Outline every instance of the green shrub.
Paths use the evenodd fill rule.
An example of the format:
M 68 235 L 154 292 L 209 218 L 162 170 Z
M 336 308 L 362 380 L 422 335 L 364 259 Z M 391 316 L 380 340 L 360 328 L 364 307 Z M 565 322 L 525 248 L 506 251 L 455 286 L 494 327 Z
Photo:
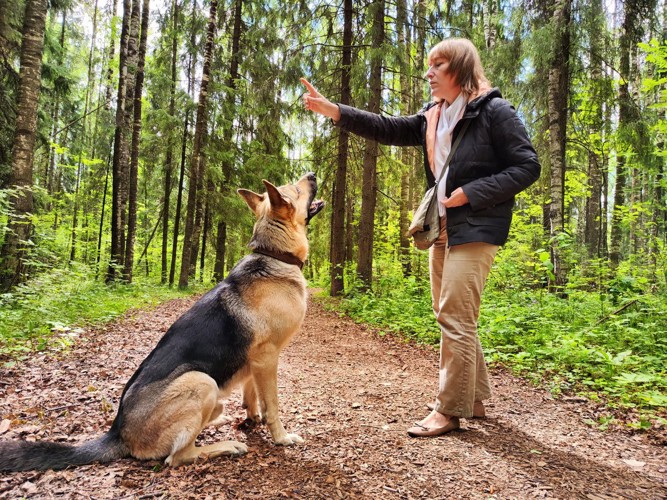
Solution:
M 95 279 L 93 269 L 80 265 L 75 265 L 66 269 L 54 269 L 40 274 L 31 280 L 0 296 L 0 361 L 17 359 L 32 351 L 44 349 L 53 342 L 68 343 L 67 335 L 61 335 L 74 327 L 100 324 L 124 314 L 128 309 L 156 304 L 161 301 L 193 293 L 192 290 L 185 292 L 149 283 L 137 277 L 133 284 L 121 284 L 107 285 Z

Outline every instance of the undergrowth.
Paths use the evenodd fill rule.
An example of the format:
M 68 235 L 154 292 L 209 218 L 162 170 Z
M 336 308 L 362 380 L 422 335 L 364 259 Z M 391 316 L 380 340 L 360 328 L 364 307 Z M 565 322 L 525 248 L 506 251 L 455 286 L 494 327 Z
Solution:
M 147 282 L 138 277 L 132 284 L 107 285 L 96 279 L 93 271 L 88 266 L 76 265 L 66 269 L 56 269 L 46 272 L 0 296 L 0 363 L 21 359 L 31 352 L 43 350 L 55 342 L 64 345 L 70 344 L 79 327 L 101 324 L 124 314 L 129 309 L 154 305 L 165 300 L 192 294 L 193 290 L 181 291 Z
M 667 424 L 667 330 L 667 295 L 630 288 L 624 294 L 595 291 L 570 290 L 566 299 L 541 289 L 501 288 L 491 279 L 483 296 L 479 328 L 480 336 L 488 362 L 501 364 L 515 373 L 547 387 L 554 395 L 575 394 L 602 403 L 611 410 L 632 411 L 639 415 L 628 424 L 640 428 Z M 427 344 L 439 344 L 440 336 L 431 308 L 429 284 L 426 279 L 381 277 L 372 292 L 354 290 L 339 301 L 324 301 L 330 306 L 358 321 L 375 326 L 381 334 L 392 332 L 404 338 Z

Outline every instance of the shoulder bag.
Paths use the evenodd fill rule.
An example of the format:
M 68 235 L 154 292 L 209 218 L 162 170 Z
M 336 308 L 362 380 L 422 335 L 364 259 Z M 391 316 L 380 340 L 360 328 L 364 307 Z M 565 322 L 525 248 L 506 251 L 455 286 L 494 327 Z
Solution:
M 408 236 L 412 236 L 415 247 L 421 250 L 425 250 L 431 247 L 439 237 L 441 231 L 437 195 L 438 185 L 447 169 L 451 159 L 459 144 L 471 120 L 466 120 L 453 145 L 439 176 L 436 180 L 435 185 L 427 190 L 421 202 L 415 211 L 413 217 L 412 222 L 408 230 Z

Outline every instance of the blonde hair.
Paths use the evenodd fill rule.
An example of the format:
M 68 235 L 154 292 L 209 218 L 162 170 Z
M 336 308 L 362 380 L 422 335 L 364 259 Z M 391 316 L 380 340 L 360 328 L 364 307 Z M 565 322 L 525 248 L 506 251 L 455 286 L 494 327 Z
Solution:
M 461 86 L 461 91 L 469 97 L 478 95 L 490 89 L 491 85 L 485 75 L 482 65 L 480 57 L 476 48 L 470 40 L 463 38 L 451 38 L 442 41 L 435 45 L 430 51 L 428 57 L 429 65 L 434 59 L 441 58 L 446 60 L 449 64 L 448 72 L 454 76 L 457 84 Z

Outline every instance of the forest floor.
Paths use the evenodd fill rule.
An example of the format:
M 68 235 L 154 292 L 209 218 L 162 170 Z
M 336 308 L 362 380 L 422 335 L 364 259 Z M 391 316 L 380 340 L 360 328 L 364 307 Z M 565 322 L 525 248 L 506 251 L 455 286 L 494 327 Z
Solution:
M 272 445 L 266 428 L 245 429 L 239 394 L 234 392 L 225 412 L 234 419 L 233 423 L 203 431 L 200 442 L 234 439 L 245 442 L 251 450 L 241 458 L 222 457 L 179 468 L 165 467 L 161 462 L 126 459 L 103 465 L 97 464 L 59 471 L 0 474 L 0 498 L 197 498 L 304 498 L 308 499 L 357 498 L 521 499 L 525 498 L 644 499 L 667 498 L 667 448 L 642 435 L 625 432 L 602 432 L 583 423 L 595 409 L 583 399 L 554 400 L 548 392 L 531 386 L 498 368 L 491 371 L 495 394 L 487 403 L 487 419 L 462 420 L 462 429 L 437 438 L 409 438 L 404 431 L 427 414 L 426 403 L 432 401 L 437 387 L 437 350 L 409 344 L 391 336 L 380 336 L 374 331 L 324 309 L 313 300 L 302 330 L 282 354 L 279 370 L 280 409 L 285 427 L 306 439 L 303 445 L 285 448 Z M 125 382 L 171 324 L 195 299 L 176 299 L 149 311 L 133 311 L 122 320 L 97 329 L 84 329 L 70 349 L 37 354 L 11 368 L 0 368 L 0 439 L 49 439 L 75 443 L 98 435 L 108 428 Z

